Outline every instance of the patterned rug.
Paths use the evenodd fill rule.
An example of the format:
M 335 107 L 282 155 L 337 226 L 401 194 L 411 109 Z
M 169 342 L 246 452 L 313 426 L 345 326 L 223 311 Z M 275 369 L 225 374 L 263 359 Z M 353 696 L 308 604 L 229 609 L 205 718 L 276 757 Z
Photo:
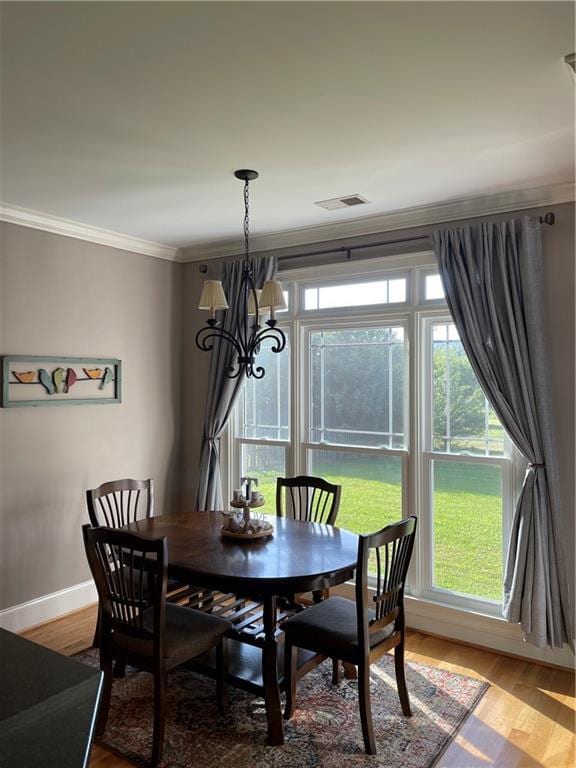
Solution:
M 488 687 L 486 683 L 448 671 L 412 662 L 406 663 L 406 674 L 413 714 L 411 719 L 402 715 L 395 685 L 393 656 L 387 655 L 372 667 L 372 708 L 378 754 L 370 757 L 364 753 L 359 714 L 356 682 L 344 679 L 337 688 L 331 684 L 331 662 L 326 662 L 298 682 L 295 718 L 285 724 L 285 744 L 279 748 L 266 746 L 266 720 L 263 699 L 233 688 L 229 689 L 230 706 L 227 716 L 220 716 L 215 705 L 215 682 L 182 666 L 169 672 L 166 733 L 162 768 L 429 768 L 437 761 Z M 152 733 L 152 676 L 129 669 L 125 678 L 114 680 L 111 710 L 105 736 L 100 743 L 143 767 L 150 756 Z M 78 660 L 90 665 L 98 665 L 97 651 L 89 650 L 76 655 Z

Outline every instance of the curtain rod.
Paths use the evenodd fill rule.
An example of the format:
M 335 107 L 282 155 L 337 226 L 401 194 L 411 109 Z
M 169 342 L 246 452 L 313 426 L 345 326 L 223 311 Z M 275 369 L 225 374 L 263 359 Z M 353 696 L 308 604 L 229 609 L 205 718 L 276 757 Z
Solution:
M 408 244 L 414 242 L 422 242 L 430 239 L 430 235 L 422 235 L 406 238 L 392 239 L 359 245 L 346 246 L 342 246 L 310 251 L 302 253 L 278 257 L 278 262 L 284 262 L 297 259 L 323 255 L 334 253 L 346 253 L 346 258 L 350 260 L 352 251 L 375 247 L 404 244 Z M 555 214 L 552 212 L 548 212 L 539 218 L 539 223 L 551 226 L 555 224 Z

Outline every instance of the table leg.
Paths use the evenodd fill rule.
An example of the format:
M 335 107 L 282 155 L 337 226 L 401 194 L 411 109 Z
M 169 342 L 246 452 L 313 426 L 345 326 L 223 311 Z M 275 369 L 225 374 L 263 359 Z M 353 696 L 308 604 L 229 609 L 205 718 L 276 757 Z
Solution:
M 284 738 L 277 665 L 277 643 L 275 635 L 276 621 L 276 598 L 268 595 L 263 602 L 263 619 L 265 638 L 262 653 L 262 667 L 264 694 L 268 726 L 268 743 L 272 746 L 284 744 Z

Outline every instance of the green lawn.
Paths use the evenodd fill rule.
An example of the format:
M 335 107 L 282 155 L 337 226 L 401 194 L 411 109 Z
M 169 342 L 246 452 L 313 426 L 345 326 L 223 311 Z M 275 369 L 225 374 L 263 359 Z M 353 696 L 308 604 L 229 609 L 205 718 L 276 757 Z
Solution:
M 439 461 L 435 463 L 434 478 L 435 495 L 434 512 L 434 556 L 435 584 L 440 587 L 496 600 L 502 598 L 502 515 L 500 470 L 493 466 Z M 337 525 L 360 534 L 377 530 L 401 517 L 401 495 L 400 458 L 390 457 L 384 459 L 327 452 L 318 452 L 312 472 L 342 486 L 342 497 Z M 267 500 L 264 510 L 273 514 L 275 509 L 275 483 L 279 472 L 272 469 L 268 472 L 255 473 L 260 479 L 259 489 Z

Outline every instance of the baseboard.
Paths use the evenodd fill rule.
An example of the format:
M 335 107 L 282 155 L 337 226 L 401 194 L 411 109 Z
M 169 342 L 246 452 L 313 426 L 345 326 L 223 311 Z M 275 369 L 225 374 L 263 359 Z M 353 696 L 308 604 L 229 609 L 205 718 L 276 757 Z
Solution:
M 0 627 L 15 632 L 19 632 L 54 619 L 62 615 L 85 607 L 97 601 L 97 594 L 95 584 L 91 579 L 87 581 L 70 587 L 0 611 Z

